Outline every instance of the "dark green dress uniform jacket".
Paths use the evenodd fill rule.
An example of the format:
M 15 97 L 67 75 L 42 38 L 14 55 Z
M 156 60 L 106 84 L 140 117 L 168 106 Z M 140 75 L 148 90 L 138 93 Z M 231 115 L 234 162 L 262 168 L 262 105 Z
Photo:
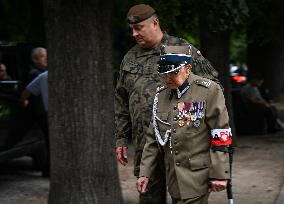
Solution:
M 210 178 L 221 179 L 226 179 L 230 178 L 229 165 L 229 155 L 223 152 L 210 150 L 211 144 L 221 142 L 212 138 L 211 131 L 213 130 L 221 132 L 229 130 L 229 119 L 222 90 L 218 84 L 212 81 L 205 79 L 191 73 L 188 80 L 189 82 L 189 89 L 179 99 L 175 97 L 171 97 L 171 91 L 167 88 L 159 92 L 156 116 L 160 119 L 156 120 L 160 134 L 163 138 L 167 130 L 171 129 L 171 138 L 164 146 L 158 145 L 154 130 L 152 121 L 146 136 L 146 143 L 143 151 L 140 169 L 140 176 L 145 176 L 150 178 L 153 171 L 157 163 L 159 151 L 163 151 L 165 155 L 164 162 L 165 160 L 168 189 L 172 197 L 182 199 L 191 198 L 205 194 L 208 189 L 208 183 Z M 181 127 L 179 124 L 178 113 L 179 115 L 178 103 L 182 103 L 192 104 L 204 104 L 202 111 L 204 115 L 200 120 L 200 124 L 194 127 L 194 121 L 187 121 Z M 228 142 L 228 137 L 220 144 Z
M 119 75 L 115 92 L 115 124 L 116 146 L 127 146 L 128 139 L 132 137 L 135 152 L 134 161 L 134 175 L 139 176 L 139 166 L 145 142 L 145 135 L 150 123 L 151 117 L 151 111 L 153 100 L 157 87 L 163 83 L 163 78 L 157 73 L 157 63 L 159 59 L 161 47 L 163 45 L 189 45 L 185 40 L 171 36 L 165 33 L 160 46 L 152 49 L 143 49 L 137 45 L 128 51 L 121 64 Z M 208 60 L 206 60 L 196 48 L 192 46 L 193 72 L 202 76 L 213 79 L 217 79 L 218 74 L 211 65 Z

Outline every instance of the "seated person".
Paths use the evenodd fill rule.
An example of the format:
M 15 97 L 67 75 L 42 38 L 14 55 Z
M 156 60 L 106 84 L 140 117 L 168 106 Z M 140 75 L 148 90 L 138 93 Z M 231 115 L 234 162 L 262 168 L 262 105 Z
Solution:
M 1 63 L 0 64 L 0 81 L 7 80 L 11 80 L 11 77 L 7 74 L 7 70 L 5 65 Z
M 241 96 L 243 101 L 245 105 L 245 108 L 247 112 L 252 114 L 256 114 L 259 116 L 263 116 L 265 119 L 267 123 L 267 129 L 268 133 L 274 133 L 279 130 L 283 129 L 282 124 L 279 118 L 278 117 L 278 112 L 276 108 L 272 103 L 271 105 L 271 101 L 265 99 L 262 95 L 260 91 L 260 87 L 262 86 L 264 80 L 263 79 L 260 73 L 253 73 L 249 78 L 249 82 L 242 88 L 241 92 Z

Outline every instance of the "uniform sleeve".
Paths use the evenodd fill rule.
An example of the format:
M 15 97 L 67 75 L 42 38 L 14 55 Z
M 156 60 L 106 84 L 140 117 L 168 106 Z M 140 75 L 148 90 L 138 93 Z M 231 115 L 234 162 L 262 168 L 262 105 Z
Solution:
M 230 172 L 229 155 L 228 151 L 226 151 L 232 142 L 232 137 L 231 130 L 229 126 L 229 119 L 228 114 L 225 103 L 225 99 L 221 87 L 217 84 L 213 83 L 209 90 L 209 93 L 207 99 L 206 118 L 206 122 L 209 128 L 210 132 L 210 144 L 211 142 L 210 155 L 212 164 L 209 177 L 212 179 L 230 179 Z
M 201 52 L 194 47 L 192 45 L 192 51 L 191 49 L 192 55 L 192 60 L 193 58 L 192 67 L 192 72 L 197 75 L 211 80 L 219 84 L 220 84 L 218 77 L 218 73 L 207 59 L 202 56 Z
M 152 122 L 151 122 L 147 132 L 146 139 L 146 143 L 144 147 L 144 148 L 140 165 L 140 171 L 139 175 L 140 177 L 143 176 L 150 178 L 156 166 L 159 162 L 157 160 L 159 156 L 160 152 L 159 147 L 154 135 L 153 126 Z
M 125 87 L 125 73 L 122 69 L 122 67 L 124 63 L 122 62 L 119 74 L 119 76 L 115 90 L 115 98 L 114 102 L 115 110 L 115 129 L 116 147 L 123 146 L 127 146 L 128 144 L 128 139 L 130 138 L 131 134 L 131 120 L 129 110 L 129 94 L 126 88 Z

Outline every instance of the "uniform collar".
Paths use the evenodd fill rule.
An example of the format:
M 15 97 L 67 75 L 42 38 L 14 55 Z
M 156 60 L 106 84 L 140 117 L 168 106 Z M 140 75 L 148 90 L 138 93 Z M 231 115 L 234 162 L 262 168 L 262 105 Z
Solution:
M 172 100 L 170 99 L 174 96 L 177 98 L 175 99 L 179 99 L 184 95 L 182 94 L 186 93 L 189 88 L 191 84 L 194 80 L 195 77 L 194 74 L 191 73 L 188 78 L 189 79 L 185 80 L 183 84 L 175 90 L 173 90 L 171 91 L 169 99 Z
M 183 84 L 179 87 L 177 88 L 176 92 L 176 96 L 178 99 L 181 98 L 184 93 L 189 89 L 189 85 L 190 85 L 188 81 L 189 80 L 185 80 Z
M 186 92 L 189 88 L 190 85 L 188 80 L 185 80 L 183 84 L 175 90 L 171 90 L 169 98 L 171 100 L 174 95 L 176 99 L 177 99 L 181 98 L 184 93 L 186 93 Z

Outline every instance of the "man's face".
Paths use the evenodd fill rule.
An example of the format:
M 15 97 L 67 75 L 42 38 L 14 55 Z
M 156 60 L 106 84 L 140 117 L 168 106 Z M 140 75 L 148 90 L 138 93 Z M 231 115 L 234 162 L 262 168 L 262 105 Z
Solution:
M 135 39 L 138 45 L 143 48 L 151 48 L 157 43 L 153 40 L 156 39 L 154 36 L 157 35 L 157 31 L 158 21 L 156 18 L 151 17 L 151 18 L 145 20 L 139 23 L 135 24 L 130 24 L 129 26 L 131 30 L 132 34 L 132 35 Z
M 176 89 L 181 86 L 188 77 L 189 73 L 189 70 L 185 66 L 182 68 L 177 72 L 173 72 L 165 74 L 164 75 L 164 80 L 168 88 L 173 89 L 173 90 Z
M 6 74 L 6 69 L 5 65 L 1 64 L 0 65 L 0 80 L 5 80 Z
M 35 59 L 33 59 L 34 64 L 38 67 L 41 68 L 46 68 L 47 66 L 47 52 L 45 50 L 41 50 L 38 55 Z

